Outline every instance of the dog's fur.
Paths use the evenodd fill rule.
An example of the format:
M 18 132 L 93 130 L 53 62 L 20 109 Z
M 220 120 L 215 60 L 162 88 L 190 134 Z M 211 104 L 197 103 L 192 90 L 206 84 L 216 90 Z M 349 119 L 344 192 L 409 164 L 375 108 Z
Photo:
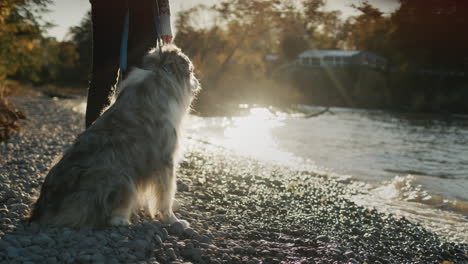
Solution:
M 176 190 L 175 175 L 176 155 L 182 120 L 188 111 L 193 97 L 199 89 L 199 82 L 194 76 L 193 67 L 189 59 L 174 45 L 166 45 L 161 50 L 153 50 L 144 58 L 142 68 L 134 68 L 119 88 L 117 100 L 94 124 L 81 134 L 47 175 L 39 197 L 33 207 L 30 220 L 49 226 L 64 226 L 76 228 L 98 228 L 110 225 L 127 225 L 131 214 L 142 205 L 152 217 L 158 216 L 163 223 L 170 224 L 178 221 L 172 210 L 173 199 Z M 186 226 L 188 222 L 180 221 Z

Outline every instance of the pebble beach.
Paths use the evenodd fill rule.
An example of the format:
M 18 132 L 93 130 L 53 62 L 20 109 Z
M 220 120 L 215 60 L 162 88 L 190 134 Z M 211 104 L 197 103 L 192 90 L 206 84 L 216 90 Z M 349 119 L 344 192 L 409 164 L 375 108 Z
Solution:
M 382 213 L 375 209 L 357 205 L 349 198 L 363 191 L 351 184 L 307 171 L 299 170 L 240 156 L 222 148 L 188 136 L 183 145 L 185 154 L 178 168 L 178 189 L 177 198 L 180 202 L 180 209 L 175 214 L 180 218 L 186 220 L 192 225 L 185 230 L 180 223 L 168 227 L 140 212 L 132 218 L 132 225 L 125 227 L 111 227 L 101 230 L 76 230 L 65 228 L 43 228 L 25 221 L 31 204 L 38 195 L 44 178 L 54 162 L 84 128 L 84 115 L 74 109 L 84 102 L 84 98 L 70 99 L 53 99 L 41 96 L 8 97 L 10 104 L 17 106 L 28 118 L 22 122 L 22 130 L 20 134 L 0 144 L 0 263 L 244 263 L 464 263 L 468 263 L 468 244 L 447 241 L 419 224 L 398 216 Z

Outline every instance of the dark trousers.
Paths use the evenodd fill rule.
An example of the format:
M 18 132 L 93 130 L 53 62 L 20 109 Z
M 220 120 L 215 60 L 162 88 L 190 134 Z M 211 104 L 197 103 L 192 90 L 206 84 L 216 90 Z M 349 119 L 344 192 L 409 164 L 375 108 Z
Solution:
M 93 64 L 87 102 L 86 117 L 86 126 L 87 128 L 100 116 L 102 111 L 109 105 L 117 82 L 120 59 L 120 49 L 125 16 L 128 9 L 129 11 L 128 70 L 132 67 L 139 67 L 143 57 L 151 48 L 156 46 L 156 30 L 154 20 L 156 8 L 155 7 L 155 0 L 114 0 L 110 1 L 106 0 L 96 0 L 91 2 L 92 6 L 93 40 Z

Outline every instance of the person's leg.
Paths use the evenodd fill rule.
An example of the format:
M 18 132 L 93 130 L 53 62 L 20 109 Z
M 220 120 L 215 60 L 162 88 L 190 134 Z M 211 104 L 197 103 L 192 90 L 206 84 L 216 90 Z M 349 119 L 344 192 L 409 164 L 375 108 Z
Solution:
M 98 118 L 105 107 L 109 105 L 117 79 L 119 64 L 120 45 L 121 41 L 124 19 L 126 12 L 126 7 L 125 0 L 106 1 L 102 0 L 92 2 L 93 43 L 93 65 L 88 95 L 86 114 L 86 127 L 88 127 Z
M 138 1 L 133 1 L 129 2 L 130 16 L 129 39 L 128 70 L 132 67 L 139 67 L 141 64 L 143 56 L 152 48 L 156 47 L 156 29 L 154 19 L 154 14 L 156 9 L 155 4 L 156 0 L 142 0 Z

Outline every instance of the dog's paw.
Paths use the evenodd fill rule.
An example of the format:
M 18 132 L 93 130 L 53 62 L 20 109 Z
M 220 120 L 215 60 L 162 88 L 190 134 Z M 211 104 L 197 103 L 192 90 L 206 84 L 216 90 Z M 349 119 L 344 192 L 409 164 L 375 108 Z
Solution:
M 186 229 L 190 227 L 190 225 L 188 221 L 184 220 L 178 220 L 178 223 L 179 221 L 182 225 L 184 229 Z
M 165 214 L 164 213 L 160 213 L 159 216 L 159 220 L 164 224 L 171 225 L 177 222 L 181 224 L 184 230 L 185 229 L 191 226 L 190 225 L 189 222 L 188 222 L 184 220 L 179 220 L 173 213 L 169 213 Z
M 177 212 L 181 207 L 181 206 L 180 202 L 176 199 L 173 199 L 173 201 L 172 208 L 173 212 Z
M 109 222 L 110 225 L 113 226 L 128 226 L 130 223 L 128 219 L 122 216 L 112 216 Z
M 177 218 L 171 211 L 170 213 L 166 213 L 160 212 L 159 215 L 159 219 L 163 224 L 167 224 L 169 225 L 174 223 L 179 221 L 178 220 Z

